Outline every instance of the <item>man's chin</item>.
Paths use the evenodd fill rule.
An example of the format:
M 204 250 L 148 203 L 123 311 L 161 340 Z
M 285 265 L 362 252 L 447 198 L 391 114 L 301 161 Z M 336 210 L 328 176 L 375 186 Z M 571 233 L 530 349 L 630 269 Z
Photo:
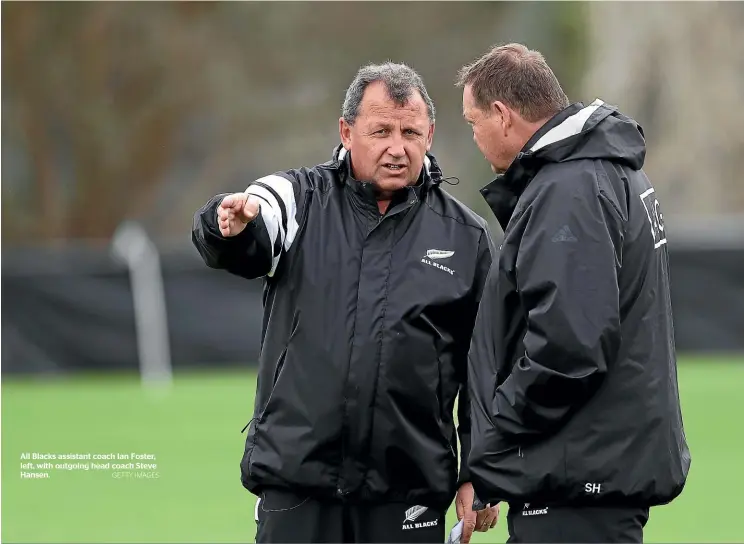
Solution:
M 389 195 L 393 193 L 410 185 L 414 185 L 416 180 L 412 181 L 404 179 L 382 179 L 374 183 L 376 192 L 382 194 Z

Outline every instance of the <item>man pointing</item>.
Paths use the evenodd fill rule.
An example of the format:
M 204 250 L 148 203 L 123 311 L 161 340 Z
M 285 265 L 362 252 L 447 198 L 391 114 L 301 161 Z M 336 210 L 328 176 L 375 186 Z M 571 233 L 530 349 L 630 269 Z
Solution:
M 456 496 L 458 515 L 468 520 L 468 529 L 486 530 L 496 523 L 497 507 L 473 512 L 473 492 L 466 466 L 470 428 L 467 395 L 466 358 L 480 295 L 491 260 L 491 242 L 484 220 L 441 189 L 442 172 L 430 150 L 434 132 L 434 106 L 419 76 L 406 65 L 390 63 L 363 67 L 348 89 L 339 122 L 340 144 L 327 163 L 275 173 L 251 182 L 245 192 L 213 197 L 194 217 L 193 241 L 207 264 L 247 278 L 263 278 L 265 288 L 263 329 L 256 399 L 241 466 L 242 484 L 259 497 L 257 542 L 444 542 L 444 514 Z M 452 408 L 459 393 L 459 426 L 455 427 Z M 462 447 L 458 471 L 458 435 Z

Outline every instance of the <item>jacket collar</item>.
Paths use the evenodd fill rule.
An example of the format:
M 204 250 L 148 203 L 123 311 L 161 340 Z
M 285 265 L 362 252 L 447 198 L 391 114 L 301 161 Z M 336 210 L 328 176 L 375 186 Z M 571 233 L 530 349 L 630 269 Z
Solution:
M 535 133 L 527 142 L 504 174 L 498 176 L 479 191 L 482 195 L 495 215 L 503 230 L 505 230 L 518 202 L 519 198 L 538 171 L 543 162 L 534 154 L 544 147 L 546 140 L 551 139 L 549 133 L 555 134 L 554 129 L 579 112 L 584 106 L 580 102 L 571 105 L 555 115 L 541 127 Z
M 351 165 L 351 155 L 340 143 L 333 151 L 330 167 L 339 170 L 339 180 L 356 195 L 369 204 L 374 204 L 376 210 L 377 204 L 373 184 L 367 181 L 358 180 L 353 176 Z M 442 180 L 442 172 L 434 156 L 427 152 L 424 158 L 424 166 L 416 184 L 400 190 L 393 198 L 393 204 L 398 201 L 410 201 L 423 200 L 431 188 L 440 184 Z

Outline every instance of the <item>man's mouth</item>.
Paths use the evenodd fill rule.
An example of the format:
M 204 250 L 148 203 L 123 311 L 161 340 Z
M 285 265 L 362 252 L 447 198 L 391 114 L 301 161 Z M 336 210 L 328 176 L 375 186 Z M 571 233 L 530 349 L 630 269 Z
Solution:
M 383 165 L 383 166 L 388 169 L 395 172 L 401 171 L 405 169 L 407 165 L 397 164 L 387 163 Z

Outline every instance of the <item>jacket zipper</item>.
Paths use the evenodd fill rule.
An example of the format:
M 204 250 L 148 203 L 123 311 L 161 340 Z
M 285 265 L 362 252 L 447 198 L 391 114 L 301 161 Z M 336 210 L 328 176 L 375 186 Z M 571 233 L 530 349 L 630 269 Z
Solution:
M 241 431 L 241 435 L 248 428 L 253 421 L 263 418 L 264 413 L 272 397 L 283 368 L 286 357 L 288 346 L 286 346 L 281 353 L 277 363 L 277 367 L 274 374 L 272 382 L 272 387 L 269 393 L 269 396 L 265 404 L 262 409 L 261 413 L 258 417 L 254 416 L 244 427 Z
M 251 418 L 251 419 L 244 427 L 241 431 L 241 434 L 245 432 L 245 431 L 256 418 L 254 417 L 255 418 Z
M 389 218 L 399 214 L 407 210 L 419 201 L 417 200 L 419 199 L 413 198 L 403 203 L 399 204 L 392 210 L 388 213 L 384 215 L 378 215 L 377 221 L 374 227 L 369 231 L 368 236 L 372 234 L 377 227 L 387 218 Z

